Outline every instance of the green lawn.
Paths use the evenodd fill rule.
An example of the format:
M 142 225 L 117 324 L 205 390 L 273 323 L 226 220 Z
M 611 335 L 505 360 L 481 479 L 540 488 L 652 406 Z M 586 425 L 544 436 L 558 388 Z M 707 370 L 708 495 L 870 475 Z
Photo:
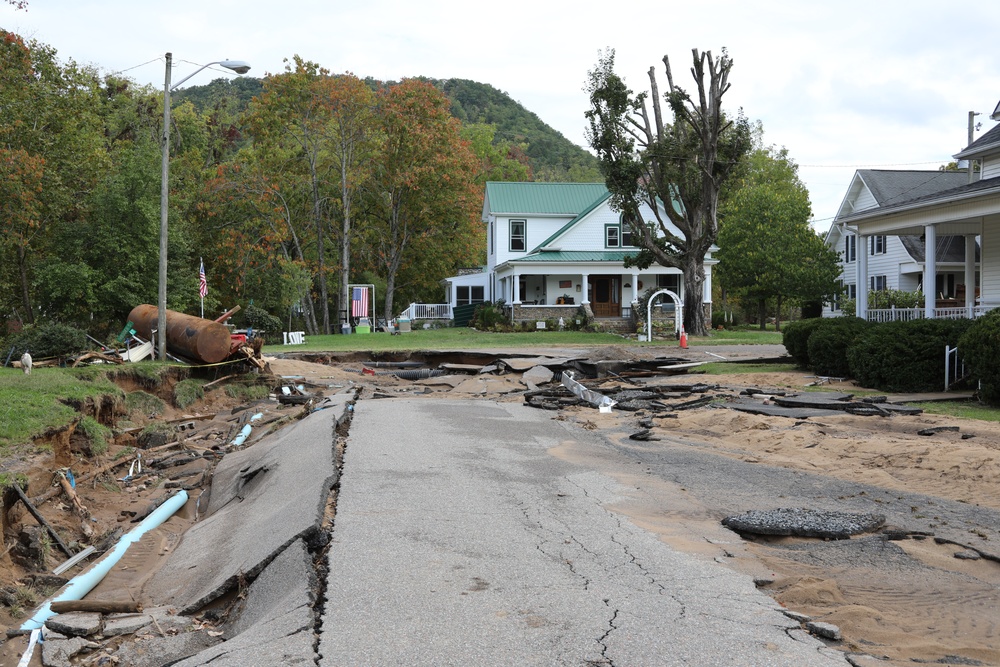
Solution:
M 673 339 L 641 342 L 614 334 L 591 333 L 568 331 L 541 331 L 522 333 L 490 333 L 462 327 L 448 327 L 437 329 L 419 329 L 396 336 L 381 332 L 366 334 L 307 336 L 305 345 L 265 345 L 264 352 L 270 354 L 286 352 L 319 351 L 341 352 L 350 351 L 377 351 L 481 349 L 523 347 L 593 347 L 609 345 L 635 345 L 645 347 L 678 347 L 678 342 Z M 781 332 L 744 331 L 716 331 L 705 337 L 688 336 L 690 346 L 726 344 L 781 344 Z
M 72 421 L 79 413 L 62 401 L 82 401 L 89 397 L 105 395 L 122 395 L 122 391 L 105 377 L 104 373 L 94 373 L 93 368 L 83 369 L 37 368 L 29 375 L 25 375 L 21 370 L 0 368 L 0 456 L 8 456 L 12 446 L 30 442 L 31 438 L 51 428 L 64 426 Z

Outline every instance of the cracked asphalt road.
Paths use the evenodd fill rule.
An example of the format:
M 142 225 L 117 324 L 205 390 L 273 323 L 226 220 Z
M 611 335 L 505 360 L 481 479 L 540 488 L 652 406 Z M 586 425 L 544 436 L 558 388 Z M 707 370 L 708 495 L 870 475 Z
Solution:
M 778 605 L 756 589 L 750 579 L 706 558 L 679 553 L 611 508 L 626 490 L 599 466 L 571 464 L 549 454 L 550 449 L 596 436 L 523 405 L 482 401 L 359 401 L 348 441 L 329 557 L 329 572 L 319 640 L 320 665 L 579 665 L 820 666 L 846 665 L 842 655 L 809 636 L 778 610 Z

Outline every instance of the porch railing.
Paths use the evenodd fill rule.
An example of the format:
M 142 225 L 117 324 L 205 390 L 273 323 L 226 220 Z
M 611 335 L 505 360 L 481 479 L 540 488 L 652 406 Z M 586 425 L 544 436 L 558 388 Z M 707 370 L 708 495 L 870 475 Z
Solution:
M 868 309 L 867 314 L 868 321 L 877 322 L 908 321 L 925 318 L 925 308 L 900 308 L 892 307 L 887 309 Z M 932 315 L 936 319 L 973 319 L 981 316 L 993 308 L 986 306 L 975 306 L 971 308 L 960 307 L 935 308 Z
M 404 311 L 397 316 L 397 319 L 402 318 L 410 319 L 410 321 L 428 319 L 453 319 L 451 304 L 424 304 L 412 303 Z

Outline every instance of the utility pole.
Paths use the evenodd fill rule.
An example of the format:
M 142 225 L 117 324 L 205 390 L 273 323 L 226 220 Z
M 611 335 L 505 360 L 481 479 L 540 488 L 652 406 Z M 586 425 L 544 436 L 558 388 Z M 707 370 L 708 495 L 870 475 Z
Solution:
M 972 111 L 968 111 L 968 141 L 967 146 L 973 144 L 973 137 L 975 129 L 976 129 L 975 118 L 979 113 Z M 974 180 L 974 168 L 975 160 L 969 158 L 967 167 L 968 173 L 968 183 L 972 184 Z

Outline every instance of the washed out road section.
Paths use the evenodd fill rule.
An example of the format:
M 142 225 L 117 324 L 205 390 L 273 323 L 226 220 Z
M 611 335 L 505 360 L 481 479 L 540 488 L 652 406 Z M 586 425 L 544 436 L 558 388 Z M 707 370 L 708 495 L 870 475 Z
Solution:
M 329 572 L 319 646 L 320 665 L 634 665 L 821 666 L 846 664 L 842 656 L 804 632 L 747 578 L 714 562 L 673 551 L 655 536 L 606 508 L 620 499 L 622 488 L 608 474 L 555 459 L 547 451 L 569 440 L 593 437 L 542 412 L 510 402 L 400 400 L 359 402 L 348 440 L 329 561 Z

